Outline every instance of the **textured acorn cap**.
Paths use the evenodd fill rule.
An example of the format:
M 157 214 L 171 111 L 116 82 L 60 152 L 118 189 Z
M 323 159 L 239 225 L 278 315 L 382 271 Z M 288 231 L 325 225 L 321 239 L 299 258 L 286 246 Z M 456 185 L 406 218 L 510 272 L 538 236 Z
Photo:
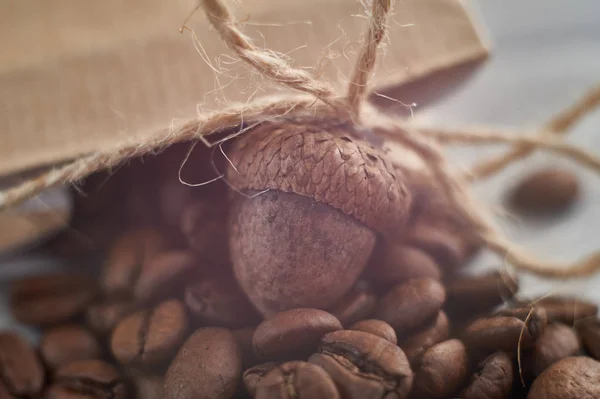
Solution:
M 354 218 L 380 233 L 390 233 L 404 226 L 408 218 L 411 201 L 411 196 L 405 185 L 402 172 L 393 169 L 383 153 L 362 142 L 350 138 L 349 126 L 330 126 L 318 124 L 300 124 L 288 121 L 280 123 L 266 123 L 240 137 L 234 142 L 229 156 L 235 169 L 229 164 L 226 177 L 237 190 L 258 190 L 273 189 L 309 197 L 333 207 Z

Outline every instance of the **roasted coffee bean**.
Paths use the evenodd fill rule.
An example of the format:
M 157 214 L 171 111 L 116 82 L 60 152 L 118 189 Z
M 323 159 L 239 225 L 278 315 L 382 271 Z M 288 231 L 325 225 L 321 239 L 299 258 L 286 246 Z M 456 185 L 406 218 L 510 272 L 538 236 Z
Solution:
M 535 342 L 532 348 L 523 358 L 524 370 L 536 377 L 552 364 L 564 358 L 578 354 L 581 348 L 578 337 L 571 327 L 558 323 L 551 323 L 545 328 L 544 332 Z
M 553 321 L 557 321 L 568 325 L 572 325 L 577 321 L 589 317 L 596 316 L 599 307 L 596 304 L 572 297 L 562 297 L 547 297 L 535 301 L 535 307 L 543 308 L 547 314 L 548 320 Z
M 544 331 L 548 323 L 548 320 L 546 312 L 543 308 L 539 307 L 521 306 L 523 307 L 501 309 L 495 312 L 494 315 L 499 316 L 506 316 L 515 317 L 527 323 L 528 328 L 533 340 L 536 340 Z
M 253 343 L 253 336 L 255 331 L 255 327 L 244 327 L 246 328 L 237 329 L 231 331 L 239 346 L 241 351 L 243 362 L 243 368 L 246 369 L 259 363 L 259 362 L 254 352 Z
M 291 361 L 275 367 L 256 384 L 256 391 L 255 398 L 260 399 L 338 399 L 340 396 L 335 384 L 329 375 L 320 367 L 314 364 L 301 361 Z
M 189 248 L 204 259 L 217 262 L 224 261 L 229 259 L 228 249 L 227 220 L 227 214 L 228 208 L 223 204 L 227 201 L 203 200 L 196 200 L 192 202 L 188 203 L 182 212 L 180 225 L 180 229 L 187 241 Z
M 93 279 L 89 276 L 78 274 L 52 274 L 29 277 L 14 283 L 11 298 L 11 309 L 14 316 L 17 320 L 25 324 L 38 325 L 46 325 L 66 322 L 83 313 L 87 305 L 91 303 L 99 292 Z
M 135 393 L 135 397 L 139 399 L 163 399 L 164 377 L 160 375 L 145 375 L 137 375 L 132 377 L 133 386 Z
M 130 300 L 118 299 L 107 299 L 109 300 L 92 305 L 86 310 L 85 316 L 87 326 L 98 335 L 103 336 L 111 332 L 116 324 L 126 316 L 137 310 L 137 305 Z
M 595 317 L 583 320 L 577 324 L 577 329 L 583 345 L 585 349 L 590 355 L 596 359 L 600 359 L 600 319 Z
M 158 305 L 154 309 L 136 312 L 122 320 L 114 329 L 111 340 L 111 350 L 116 359 L 121 363 L 147 366 L 159 364 L 175 352 L 188 333 L 188 319 L 183 304 L 177 300 L 168 300 Z
M 242 372 L 242 360 L 239 346 L 230 331 L 223 328 L 210 327 L 197 330 L 183 345 L 170 365 L 165 377 L 165 399 L 194 399 L 198 398 L 209 399 L 218 399 L 231 397 L 236 391 Z
M 446 271 L 453 271 L 459 268 L 466 260 L 468 255 L 464 240 L 460 235 L 432 226 L 431 226 L 422 223 L 415 225 L 407 239 L 407 244 L 423 251 L 432 257 L 438 267 Z
M 341 322 L 343 326 L 348 326 L 360 320 L 368 318 L 373 311 L 376 305 L 377 299 L 373 292 L 369 289 L 365 289 L 355 288 L 346 295 L 333 306 L 329 311 L 332 314 Z
M 179 229 L 183 212 L 187 204 L 189 204 L 193 199 L 194 188 L 183 184 L 175 176 L 171 175 L 163 178 L 158 188 L 158 205 L 163 219 L 169 227 Z M 182 160 L 185 155 L 182 154 Z
M 103 268 L 103 274 L 101 278 L 101 283 L 103 288 L 106 293 L 113 296 L 130 295 L 144 263 L 158 254 L 167 251 L 170 245 L 164 234 L 160 230 L 149 228 L 129 231 L 121 235 L 112 246 L 109 252 Z
M 260 316 L 250 303 L 235 281 L 234 276 L 221 276 L 217 277 L 211 277 L 193 282 L 185 286 L 185 302 L 191 312 L 193 318 L 197 322 L 214 326 L 219 326 L 231 328 L 238 328 L 256 324 L 260 320 Z
M 343 330 L 330 333 L 324 336 L 321 341 L 318 352 L 310 357 L 309 362 L 322 366 L 335 382 L 342 397 L 347 399 L 378 398 L 395 398 L 402 399 L 407 397 L 411 389 L 413 380 L 413 374 L 407 359 L 401 349 L 397 346 L 384 339 L 369 333 L 358 331 Z
M 298 308 L 281 312 L 264 321 L 256 328 L 253 338 L 253 344 L 255 353 L 259 358 L 267 360 L 284 360 L 296 356 L 308 355 L 317 348 L 320 340 L 324 335 L 330 332 L 342 329 L 342 325 L 337 318 L 329 313 L 318 309 Z
M 388 322 L 396 331 L 399 334 L 415 329 L 421 326 L 428 320 L 435 316 L 445 302 L 445 291 L 443 286 L 436 280 L 429 278 L 407 280 L 405 283 L 394 286 L 381 300 L 375 313 L 375 318 Z
M 122 205 L 123 187 L 122 173 L 107 172 L 103 171 L 94 173 L 78 184 L 77 188 L 69 187 L 72 204 L 72 213 L 69 228 L 64 230 L 54 239 L 50 240 L 50 250 L 59 255 L 74 258 L 93 254 L 104 251 L 114 239 L 115 235 L 119 233 L 127 222 L 127 216 Z
M 427 349 L 434 345 L 447 339 L 450 332 L 450 328 L 448 319 L 446 315 L 443 311 L 440 311 L 433 319 L 417 331 L 409 333 L 404 336 L 398 337 L 398 344 L 405 353 L 405 354 L 411 363 L 415 362 Z
M 126 174 L 123 178 L 126 185 L 120 194 L 120 198 L 114 200 L 120 202 L 125 208 L 126 215 L 128 216 L 128 226 L 146 226 L 150 224 L 157 225 L 162 222 L 158 206 L 157 183 L 162 167 L 160 158 L 153 157 L 146 157 L 142 160 L 139 158 L 132 158 L 120 172 Z
M 516 317 L 504 316 L 495 316 L 476 320 L 468 325 L 465 329 L 463 335 L 463 340 L 469 349 L 478 355 L 486 355 L 499 350 L 511 353 L 516 353 L 519 343 L 523 349 L 531 348 L 534 340 L 529 330 L 524 322 Z
M 389 286 L 404 282 L 410 279 L 419 278 L 432 278 L 437 280 L 441 280 L 441 273 L 436 263 L 428 254 L 421 250 L 413 247 L 390 243 L 382 243 L 374 250 L 380 252 L 375 255 L 369 266 L 367 273 L 370 279 L 377 284 L 385 286 Z
M 397 344 L 397 337 L 395 332 L 391 326 L 387 323 L 381 320 L 373 319 L 366 319 L 358 322 L 349 327 L 349 330 L 361 331 L 370 333 L 381 337 L 394 344 Z
M 2 381 L 1 379 L 0 382 L 0 398 L 5 399 L 12 399 L 16 398 L 8 391 L 8 389 Z
M 54 369 L 58 367 L 78 360 L 97 359 L 102 357 L 102 350 L 99 343 L 89 330 L 75 324 L 69 324 L 49 329 L 42 337 L 40 344 L 40 352 L 45 363 L 49 368 Z
M 180 250 L 173 250 L 154 255 L 153 257 L 144 261 L 141 268 L 140 273 L 134 288 L 134 296 L 136 301 L 142 303 L 157 299 L 163 299 L 176 293 L 180 292 L 185 280 L 191 272 L 198 269 L 198 261 L 193 257 L 191 252 Z
M 0 381 L 4 387 L 11 395 L 21 398 L 36 398 L 40 393 L 44 384 L 44 369 L 34 350 L 21 336 L 9 331 L 0 331 Z
M 503 352 L 496 352 L 479 363 L 467 386 L 458 396 L 462 399 L 509 399 L 514 377 L 514 373 L 513 362 L 509 355 Z
M 265 363 L 259 364 L 245 370 L 242 377 L 244 385 L 248 393 L 255 397 L 256 392 L 256 388 L 259 382 L 272 370 L 280 363 L 274 362 L 267 362 Z
M 46 394 L 46 399 L 123 399 L 127 398 L 127 388 L 122 378 L 114 367 L 104 361 L 98 360 L 82 360 L 70 363 L 59 368 L 56 372 L 52 385 Z
M 414 376 L 414 391 L 418 397 L 439 398 L 445 398 L 455 392 L 462 384 L 468 376 L 469 362 L 466 349 L 463 343 L 457 339 L 451 339 L 437 344 L 429 348 L 423 355 Z
M 600 362 L 587 357 L 568 357 L 557 362 L 552 365 L 541 374 L 533 383 L 529 392 L 528 399 L 587 399 L 600 398 Z
M 524 177 L 513 189 L 508 198 L 508 203 L 514 208 L 523 212 L 536 214 L 543 213 L 555 213 L 566 209 L 573 204 L 579 193 L 579 183 L 576 175 L 569 170 L 556 168 L 548 168 L 536 171 Z
M 493 271 L 482 275 L 472 276 L 463 276 L 455 279 L 446 284 L 446 292 L 447 296 L 446 307 L 447 312 L 453 316 L 463 318 L 466 316 L 471 317 L 476 314 L 488 311 L 501 304 L 506 300 L 512 298 L 518 289 L 518 281 L 514 279 L 506 273 L 497 271 Z

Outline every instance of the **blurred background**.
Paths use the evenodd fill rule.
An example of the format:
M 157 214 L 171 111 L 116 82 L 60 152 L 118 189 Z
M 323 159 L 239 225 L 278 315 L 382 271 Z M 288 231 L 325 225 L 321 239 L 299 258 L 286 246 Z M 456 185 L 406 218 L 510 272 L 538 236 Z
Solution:
M 575 102 L 600 81 L 600 15 L 597 2 L 585 0 L 567 4 L 561 0 L 520 2 L 516 1 L 498 2 L 492 0 L 473 3 L 492 38 L 492 56 L 486 65 L 473 74 L 464 85 L 418 115 L 427 120 L 454 125 L 489 125 L 528 130 L 541 126 L 561 110 Z M 506 196 L 522 176 L 539 168 L 550 166 L 562 166 L 575 172 L 581 181 L 581 196 L 577 204 L 565 214 L 543 219 L 515 219 L 498 218 L 499 226 L 517 243 L 546 259 L 570 262 L 597 250 L 600 216 L 600 180 L 596 174 L 555 155 L 539 152 L 528 159 L 514 164 L 497 176 L 475 186 L 478 197 L 491 206 L 503 205 Z M 575 294 L 586 297 L 600 304 L 600 276 L 566 281 L 549 281 L 523 274 L 522 289 L 525 295 L 545 294 L 550 292 Z M 600 111 L 596 111 L 581 120 L 568 135 L 567 141 L 598 154 L 600 150 Z M 455 163 L 467 165 L 490 154 L 499 152 L 497 148 L 454 148 L 451 153 Z M 502 260 L 485 254 L 476 263 L 476 268 L 498 267 Z

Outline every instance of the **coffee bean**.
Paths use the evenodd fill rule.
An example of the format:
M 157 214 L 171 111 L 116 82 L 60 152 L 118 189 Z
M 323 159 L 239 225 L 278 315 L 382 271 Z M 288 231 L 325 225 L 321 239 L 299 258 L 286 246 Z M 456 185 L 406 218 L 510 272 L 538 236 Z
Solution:
M 128 219 L 128 226 L 136 226 L 157 225 L 162 222 L 160 213 L 158 211 L 158 197 L 157 182 L 161 167 L 159 159 L 152 157 L 144 157 L 144 159 L 138 158 L 132 158 L 120 172 L 127 174 L 124 179 L 126 185 L 120 194 L 120 198 L 114 200 L 121 202 L 125 208 Z
M 504 316 L 496 316 L 478 319 L 468 325 L 465 329 L 463 335 L 463 340 L 470 350 L 479 355 L 486 355 L 499 350 L 510 353 L 516 353 L 520 342 L 521 348 L 527 349 L 531 347 L 534 340 L 529 330 L 524 322 L 516 317 Z
M 8 389 L 2 381 L 0 378 L 0 398 L 5 399 L 12 399 L 16 398 L 8 391 Z
M 153 258 L 157 254 L 165 252 L 170 246 L 166 236 L 159 230 L 150 228 L 129 231 L 121 235 L 112 246 L 109 252 L 105 263 L 103 267 L 103 274 L 101 278 L 101 283 L 104 290 L 107 294 L 114 296 L 126 296 L 130 295 L 144 263 L 148 260 Z
M 370 333 L 381 337 L 394 344 L 397 344 L 397 337 L 395 332 L 391 326 L 387 323 L 381 320 L 373 319 L 366 319 L 358 322 L 349 327 L 349 330 L 361 331 Z
M 342 325 L 337 318 L 329 313 L 319 309 L 298 308 L 281 312 L 264 321 L 257 327 L 253 337 L 253 344 L 255 353 L 259 358 L 267 360 L 283 360 L 296 356 L 304 356 L 315 350 L 321 338 L 327 333 L 342 329 Z
M 243 368 L 246 369 L 257 364 L 259 362 L 254 352 L 253 343 L 252 341 L 255 330 L 255 327 L 246 327 L 239 329 L 233 330 L 231 331 L 239 346 L 240 347 L 243 361 Z
M 587 357 L 568 357 L 555 363 L 545 370 L 532 384 L 529 394 L 528 399 L 591 399 L 600 397 L 600 362 Z
M 53 382 L 46 395 L 46 399 L 63 399 L 67 398 L 96 399 L 125 399 L 127 396 L 127 388 L 122 378 L 114 367 L 104 361 L 98 360 L 83 360 L 70 363 L 59 368 L 56 372 Z
M 36 398 L 40 393 L 44 384 L 44 369 L 34 350 L 21 336 L 9 331 L 0 331 L 0 380 L 5 389 L 12 395 L 21 398 Z
M 257 383 L 255 399 L 336 399 L 340 398 L 339 392 L 330 376 L 320 367 L 314 364 L 301 361 L 291 361 L 275 367 Z
M 343 326 L 348 326 L 358 321 L 369 317 L 376 305 L 377 299 L 373 292 L 367 289 L 354 288 L 334 305 L 329 311 L 332 314 L 341 322 Z
M 449 335 L 449 330 L 450 328 L 448 319 L 446 315 L 442 310 L 437 315 L 432 318 L 430 322 L 427 323 L 417 331 L 408 334 L 398 338 L 398 344 L 405 353 L 405 354 L 411 363 L 417 361 L 424 352 L 432 346 L 447 339 Z
M 497 271 L 493 271 L 482 275 L 472 276 L 463 276 L 455 279 L 446 284 L 446 292 L 447 296 L 446 307 L 448 313 L 455 317 L 463 318 L 468 317 L 490 310 L 500 304 L 514 296 L 518 289 L 518 281 L 514 279 L 506 273 Z
M 453 271 L 459 268 L 467 259 L 467 248 L 464 241 L 460 235 L 432 226 L 421 223 L 416 225 L 411 231 L 410 235 L 407 238 L 407 244 L 423 251 L 431 257 L 439 268 L 446 271 Z
M 175 352 L 188 333 L 188 321 L 183 304 L 177 300 L 169 300 L 159 304 L 155 309 L 136 312 L 122 320 L 114 329 L 111 340 L 111 349 L 114 356 L 121 363 L 148 366 L 159 364 Z
M 90 331 L 76 324 L 69 324 L 52 328 L 43 335 L 40 344 L 40 352 L 45 363 L 49 368 L 54 369 L 77 360 L 96 359 L 101 358 L 102 354 L 102 350 L 99 343 Z
M 554 213 L 566 210 L 570 206 L 572 205 L 579 194 L 579 183 L 576 175 L 569 170 L 556 168 L 546 168 L 534 172 L 524 177 L 514 188 L 510 194 L 508 201 L 512 207 L 523 212 L 538 214 L 543 213 Z
M 210 184 L 191 187 L 182 183 L 179 178 L 184 181 L 201 182 L 207 181 L 216 177 L 215 167 L 220 170 L 224 169 L 226 161 L 225 157 L 214 156 L 213 149 L 206 146 L 196 146 L 192 152 L 189 151 L 189 143 L 179 143 L 170 146 L 154 158 L 158 160 L 158 173 L 152 176 L 160 187 L 159 200 L 163 200 L 161 213 L 166 215 L 165 208 L 169 208 L 172 217 L 163 218 L 167 221 L 176 221 L 178 227 L 181 217 L 177 218 L 191 201 L 220 201 L 227 203 L 226 197 L 228 187 L 223 181 L 215 181 Z M 182 162 L 185 158 L 185 166 L 181 168 Z M 224 143 L 224 150 L 227 150 L 227 143 Z
M 512 360 L 505 352 L 496 352 L 479 363 L 474 374 L 470 380 L 467 387 L 458 395 L 462 399 L 509 399 L 514 377 L 514 370 Z
M 77 189 L 70 187 L 71 197 L 73 201 L 73 210 L 69 229 L 65 229 L 52 244 L 51 250 L 58 249 L 59 256 L 78 257 L 105 250 L 118 232 L 122 229 L 127 220 L 123 205 L 116 199 L 123 196 L 123 180 L 120 173 L 96 172 L 77 185 Z
M 428 254 L 421 250 L 413 247 L 390 243 L 385 243 L 380 245 L 374 250 L 381 252 L 375 255 L 369 266 L 367 273 L 371 280 L 379 285 L 388 286 L 404 282 L 410 279 L 417 278 L 432 278 L 437 280 L 441 280 L 441 273 L 436 263 Z
M 225 276 L 201 278 L 197 281 L 189 283 L 185 288 L 185 302 L 191 312 L 193 318 L 197 322 L 214 326 L 219 326 L 233 328 L 243 327 L 256 324 L 260 320 L 260 316 L 250 303 L 235 281 L 234 276 Z
M 600 319 L 595 317 L 583 320 L 577 325 L 577 329 L 583 345 L 585 349 L 590 355 L 596 359 L 600 359 Z
M 265 363 L 259 364 L 245 370 L 242 377 L 246 390 L 254 397 L 256 393 L 256 389 L 259 382 L 272 370 L 280 363 L 274 362 L 267 362 Z
M 548 320 L 561 322 L 568 325 L 572 325 L 577 321 L 589 317 L 595 316 L 598 311 L 598 307 L 596 304 L 572 297 L 560 296 L 550 296 L 534 301 L 536 307 L 543 308 L 547 314 Z
M 205 199 L 201 200 L 196 199 L 192 202 L 188 203 L 182 212 L 180 229 L 187 241 L 189 248 L 204 259 L 217 262 L 229 259 L 228 249 L 227 218 L 227 213 L 228 209 L 222 201 L 209 200 Z
M 98 335 L 103 336 L 110 333 L 118 322 L 126 316 L 133 312 L 137 309 L 137 305 L 131 301 L 117 298 L 118 299 L 110 299 L 90 306 L 86 311 L 85 317 L 87 326 Z
M 165 377 L 165 399 L 193 399 L 197 398 L 210 399 L 218 399 L 231 397 L 236 391 L 242 372 L 242 362 L 240 348 L 229 330 L 216 327 L 198 329 L 183 345 L 170 365 Z
M 526 322 L 533 341 L 543 334 L 548 322 L 546 311 L 540 307 L 523 306 L 515 308 L 506 308 L 500 309 L 494 313 L 494 315 L 501 316 L 508 316 L 515 317 L 522 321 Z
M 181 183 L 178 178 L 172 178 L 175 176 L 170 176 L 162 179 L 158 189 L 158 205 L 163 219 L 169 227 L 179 229 L 183 212 L 187 204 L 192 201 L 194 191 L 194 187 L 190 187 Z
M 429 278 L 407 280 L 405 283 L 394 286 L 381 300 L 375 313 L 375 318 L 388 322 L 399 334 L 415 329 L 422 325 L 429 319 L 436 315 L 444 303 L 445 299 L 445 291 L 442 285 L 436 280 Z
M 469 363 L 466 349 L 463 343 L 457 339 L 451 339 L 437 344 L 429 348 L 423 355 L 414 377 L 414 391 L 419 397 L 442 398 L 449 396 L 459 388 L 468 376 L 468 371 Z
M 191 252 L 180 250 L 173 250 L 154 255 L 152 258 L 146 260 L 142 265 L 141 270 L 134 289 L 134 296 L 137 302 L 143 303 L 157 299 L 164 299 L 169 296 L 180 291 L 185 279 L 189 277 L 190 272 L 198 269 L 198 261 L 193 257 Z
M 581 348 L 577 335 L 570 327 L 560 323 L 552 323 L 547 326 L 542 334 L 535 342 L 533 347 L 524 357 L 523 363 L 526 370 L 536 377 L 552 364 L 564 358 L 578 354 Z
M 38 325 L 47 325 L 60 323 L 68 321 L 83 313 L 87 305 L 91 303 L 98 294 L 98 289 L 93 279 L 89 276 L 78 274 L 51 274 L 26 278 L 14 283 L 11 298 L 11 309 L 14 316 L 17 320 L 25 324 Z
M 133 386 L 135 393 L 135 397 L 139 399 L 163 399 L 164 377 L 161 375 L 142 375 L 137 375 L 132 378 Z
M 411 389 L 413 378 L 413 374 L 407 359 L 400 348 L 384 339 L 369 333 L 358 331 L 343 330 L 330 333 L 322 338 L 318 352 L 309 357 L 309 362 L 322 366 L 335 382 L 342 397 L 348 399 L 361 398 L 395 398 L 402 399 L 407 397 Z

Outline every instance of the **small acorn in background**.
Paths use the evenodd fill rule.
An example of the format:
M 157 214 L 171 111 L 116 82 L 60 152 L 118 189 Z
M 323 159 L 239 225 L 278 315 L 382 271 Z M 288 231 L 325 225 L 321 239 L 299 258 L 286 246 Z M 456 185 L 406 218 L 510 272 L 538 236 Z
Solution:
M 265 123 L 235 140 L 229 152 L 231 162 L 226 171 L 226 179 L 239 193 L 232 192 L 232 204 L 229 217 L 229 242 L 235 275 L 240 285 L 255 307 L 265 316 L 287 309 L 301 307 L 328 308 L 343 296 L 354 284 L 365 267 L 372 251 L 379 233 L 384 235 L 401 231 L 408 221 L 411 197 L 400 172 L 393 169 L 381 152 L 351 137 L 352 124 L 312 123 Z

